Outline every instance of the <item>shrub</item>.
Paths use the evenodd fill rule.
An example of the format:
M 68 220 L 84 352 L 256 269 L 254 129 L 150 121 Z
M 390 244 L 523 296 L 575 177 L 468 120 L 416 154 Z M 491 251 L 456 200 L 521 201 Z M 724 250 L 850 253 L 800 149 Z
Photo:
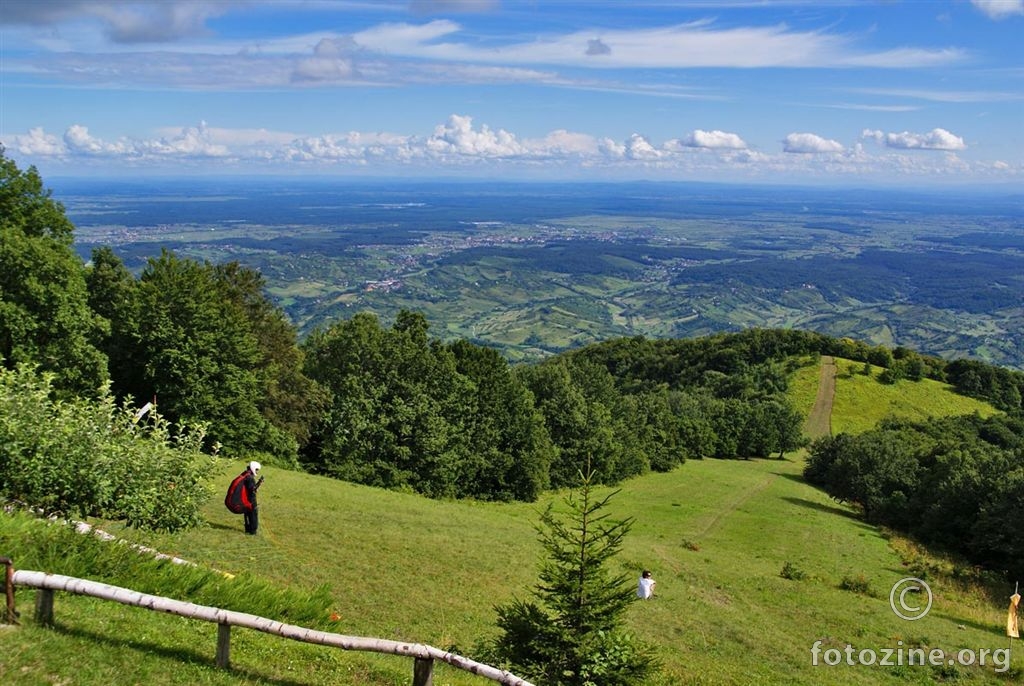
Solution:
M 780 577 L 787 579 L 799 581 L 807 578 L 807 574 L 791 562 L 787 561 L 784 564 L 780 572 Z
M 52 375 L 37 375 L 31 367 L 22 366 L 14 370 L 0 369 L 0 495 L 51 515 L 87 517 L 94 516 L 123 520 L 133 527 L 173 531 L 200 524 L 200 507 L 211 496 L 204 481 L 212 466 L 212 458 L 200 454 L 203 429 L 172 431 L 170 425 L 155 413 L 139 422 L 129 406 L 118 407 L 109 393 L 104 391 L 97 400 L 73 399 L 58 401 L 52 399 Z
M 873 595 L 869 580 L 864 574 L 859 574 L 855 576 L 845 575 L 839 584 L 840 589 L 849 591 L 868 596 Z

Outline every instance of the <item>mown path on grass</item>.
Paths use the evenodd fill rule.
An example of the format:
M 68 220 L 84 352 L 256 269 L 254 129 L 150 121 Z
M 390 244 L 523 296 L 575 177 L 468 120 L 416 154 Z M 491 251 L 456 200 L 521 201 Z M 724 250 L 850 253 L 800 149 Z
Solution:
M 812 440 L 831 435 L 831 417 L 835 392 L 837 367 L 834 358 L 830 356 L 822 356 L 818 390 L 815 401 L 804 424 L 804 431 Z
M 804 431 L 812 440 L 818 438 L 831 435 L 831 416 L 835 392 L 837 366 L 834 358 L 830 356 L 822 356 L 821 361 L 819 384 L 815 401 L 804 424 Z M 709 520 L 692 534 L 699 538 L 704 537 L 719 526 L 724 517 L 735 511 L 756 495 L 766 489 L 778 474 L 772 474 L 755 484 L 749 489 L 739 492 L 712 515 Z

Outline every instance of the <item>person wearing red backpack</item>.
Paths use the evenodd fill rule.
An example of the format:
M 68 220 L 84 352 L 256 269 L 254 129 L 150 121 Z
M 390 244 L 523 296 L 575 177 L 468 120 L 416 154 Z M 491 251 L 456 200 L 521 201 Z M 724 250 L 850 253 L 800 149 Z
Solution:
M 258 516 L 257 491 L 264 480 L 262 476 L 257 481 L 256 477 L 261 467 L 260 462 L 252 461 L 247 464 L 247 469 L 233 479 L 228 489 L 225 499 L 225 504 L 228 509 L 236 514 L 240 513 L 244 515 L 244 526 L 246 534 L 256 534 L 258 527 Z

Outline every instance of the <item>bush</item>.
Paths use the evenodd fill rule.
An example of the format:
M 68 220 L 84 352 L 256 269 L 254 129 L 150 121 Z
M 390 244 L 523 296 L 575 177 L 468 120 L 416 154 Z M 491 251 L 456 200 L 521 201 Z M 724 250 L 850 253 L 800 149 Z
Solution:
M 98 400 L 72 399 L 61 401 L 52 400 L 52 375 L 38 376 L 31 367 L 22 366 L 14 370 L 0 369 L 0 495 L 50 515 L 86 517 L 94 516 L 125 521 L 131 526 L 156 530 L 175 531 L 200 524 L 200 508 L 210 496 L 205 480 L 213 465 L 212 458 L 200 454 L 203 429 L 172 431 L 168 423 L 153 413 L 141 423 L 129 407 L 117 407 L 111 395 L 104 391 Z
M 807 574 L 791 562 L 788 561 L 784 563 L 779 575 L 783 578 L 798 581 L 803 580 L 807 578 Z
M 844 576 L 839 585 L 839 589 L 849 591 L 864 595 L 870 596 L 874 595 L 869 581 L 864 574 L 859 574 L 855 576 Z

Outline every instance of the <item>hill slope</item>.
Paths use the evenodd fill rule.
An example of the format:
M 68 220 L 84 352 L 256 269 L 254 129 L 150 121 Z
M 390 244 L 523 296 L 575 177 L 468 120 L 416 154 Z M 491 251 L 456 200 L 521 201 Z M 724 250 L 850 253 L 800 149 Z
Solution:
M 1009 683 L 990 667 L 813 666 L 810 647 L 820 639 L 824 648 L 880 649 L 920 645 L 947 650 L 1005 648 L 1003 599 L 991 600 L 939 575 L 929 579 L 936 598 L 931 614 L 916 623 L 898 619 L 888 604 L 889 588 L 910 573 L 905 565 L 915 553 L 903 542 L 890 540 L 802 481 L 802 460 L 694 461 L 668 474 L 652 474 L 627 482 L 610 503 L 613 516 L 636 518 L 619 562 L 632 576 L 649 567 L 658 581 L 658 598 L 631 606 L 628 619 L 637 634 L 656 645 L 667 669 L 664 683 L 751 684 L 919 684 L 959 674 L 962 683 Z M 283 584 L 331 584 L 338 614 L 337 632 L 418 641 L 471 653 L 475 641 L 495 634 L 493 605 L 527 594 L 536 580 L 540 549 L 533 527 L 543 505 L 440 502 L 267 467 L 261 498 L 261 536 L 244 537 L 240 520 L 215 501 L 207 507 L 209 526 L 182 535 L 146 538 L 157 548 L 229 571 L 248 569 Z M 144 611 L 102 607 L 85 599 L 58 598 L 57 616 L 66 628 L 51 633 L 28 626 L 15 634 L 14 662 L 0 668 L 4 683 L 31 684 L 73 679 L 78 683 L 110 683 L 101 677 L 82 679 L 82 665 L 96 653 L 119 664 L 118 682 L 231 683 L 211 669 L 214 631 L 210 626 L 191 639 L 171 617 L 136 618 Z M 232 652 L 238 678 L 246 682 L 408 684 L 411 664 L 394 658 L 337 656 L 334 650 L 284 646 L 283 640 L 240 633 Z M 40 664 L 46 648 L 73 649 L 80 658 L 75 665 L 54 661 L 22 673 L 20 666 Z M 439 667 L 436 684 L 484 684 L 483 680 Z M 156 650 L 146 647 L 167 624 L 178 642 Z M 135 641 L 121 638 L 110 617 L 131 619 Z M 866 583 L 872 596 L 841 590 L 844 579 Z M 240 465 L 226 463 L 216 485 L 218 490 Z M 807 575 L 804 580 L 781 578 L 785 564 Z M 155 658 L 164 667 L 140 673 L 138 665 Z M 176 665 L 182 654 L 194 664 L 183 670 Z M 1018 679 L 1024 659 L 1013 661 Z M 18 594 L 23 611 L 30 599 Z M 845 393 L 840 378 L 836 400 Z

